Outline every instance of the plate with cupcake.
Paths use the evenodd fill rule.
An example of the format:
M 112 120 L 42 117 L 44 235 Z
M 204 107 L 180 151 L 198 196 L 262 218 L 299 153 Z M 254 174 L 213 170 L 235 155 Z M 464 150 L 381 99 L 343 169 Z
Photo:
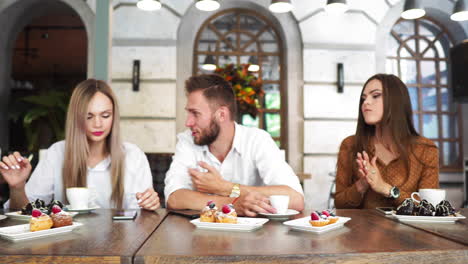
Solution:
M 233 205 L 229 204 L 223 205 L 220 211 L 213 201 L 209 201 L 201 212 L 200 214 L 200 218 L 189 221 L 198 228 L 203 229 L 217 230 L 228 231 L 235 231 L 248 232 L 256 230 L 261 228 L 269 220 L 264 218 L 260 218 L 238 217 Z
M 63 211 L 58 206 L 54 206 L 50 215 L 44 213 L 38 209 L 33 209 L 29 224 L 24 224 L 0 228 L 0 237 L 14 242 L 26 240 L 70 232 L 77 227 L 81 226 L 83 223 L 74 222 L 69 214 Z
M 282 223 L 294 230 L 310 232 L 319 234 L 336 229 L 343 227 L 346 222 L 352 219 L 348 217 L 343 217 L 337 216 L 333 213 L 329 211 L 325 210 L 321 212 L 317 211 L 312 212 L 310 216 L 284 222 Z

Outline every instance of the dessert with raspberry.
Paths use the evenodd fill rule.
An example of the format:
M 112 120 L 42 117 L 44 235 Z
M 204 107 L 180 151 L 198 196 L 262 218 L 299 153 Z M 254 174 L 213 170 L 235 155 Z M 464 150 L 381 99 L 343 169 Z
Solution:
M 50 216 L 53 222 L 53 226 L 54 228 L 59 227 L 68 226 L 73 224 L 73 221 L 71 215 L 70 215 L 66 212 L 61 210 L 61 208 L 57 205 L 53 205 L 51 209 L 52 211 Z
M 237 223 L 237 214 L 232 204 L 225 204 L 227 205 L 223 205 L 222 209 L 216 213 L 216 222 L 221 223 L 233 223 L 233 224 Z
M 200 222 L 215 222 L 215 216 L 217 212 L 218 209 L 213 201 L 208 201 L 206 205 L 201 212 L 200 217 Z
M 50 229 L 53 225 L 53 222 L 49 215 L 43 213 L 38 209 L 33 209 L 32 212 L 32 216 L 30 220 L 30 231 L 33 232 L 37 231 Z
M 327 216 L 325 215 L 320 215 L 320 213 L 318 212 L 312 212 L 311 215 L 311 220 L 309 220 L 309 222 L 312 226 L 317 227 L 321 227 L 326 225 L 329 224 L 330 221 L 329 221 Z
M 322 215 L 326 215 L 328 220 L 329 220 L 329 223 L 327 224 L 332 224 L 337 222 L 339 218 L 339 217 L 336 216 L 332 211 L 328 210 L 323 210 L 322 213 Z

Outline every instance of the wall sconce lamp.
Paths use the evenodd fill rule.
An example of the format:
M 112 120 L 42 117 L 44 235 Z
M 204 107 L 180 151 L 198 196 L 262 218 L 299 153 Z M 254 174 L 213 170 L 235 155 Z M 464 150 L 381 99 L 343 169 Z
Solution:
M 276 13 L 284 13 L 292 11 L 294 7 L 293 6 L 290 0 L 272 0 L 270 5 L 269 8 L 270 11 Z
M 217 0 L 197 0 L 196 5 L 195 3 L 196 8 L 202 11 L 213 11 L 219 9 L 220 5 L 219 1 Z
M 343 63 L 338 63 L 337 66 L 337 92 L 339 93 L 343 93 L 344 91 L 344 74 Z
M 140 73 L 140 60 L 134 60 L 133 63 L 132 80 L 132 90 L 137 92 L 138 91 L 139 91 Z
M 468 1 L 464 0 L 458 0 L 455 4 L 453 11 L 453 14 L 450 16 L 451 20 L 456 21 L 464 21 L 468 20 Z
M 346 0 L 328 0 L 326 5 L 325 8 L 324 8 L 327 13 L 333 15 L 339 15 L 344 13 L 348 10 L 348 6 L 346 2 Z
M 400 16 L 405 19 L 417 19 L 424 16 L 425 14 L 426 13 L 420 0 L 405 0 L 403 11 Z
M 250 64 L 248 68 L 248 71 L 252 72 L 256 72 L 259 71 L 260 67 L 258 63 L 258 57 L 254 55 L 253 55 L 249 57 L 248 63 Z
M 137 5 L 138 8 L 145 11 L 153 11 L 161 9 L 162 6 L 159 0 L 139 0 L 136 5 Z

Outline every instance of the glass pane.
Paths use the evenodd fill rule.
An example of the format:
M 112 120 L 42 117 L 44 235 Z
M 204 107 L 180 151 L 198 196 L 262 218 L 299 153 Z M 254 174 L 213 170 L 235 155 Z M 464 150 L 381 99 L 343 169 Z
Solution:
M 402 46 L 400 50 L 398 55 L 403 58 L 412 58 L 413 56 L 410 52 L 406 47 Z
M 419 53 L 422 54 L 428 46 L 429 44 L 427 40 L 423 39 L 419 39 Z M 422 55 L 425 56 L 425 54 Z
M 280 114 L 278 113 L 266 113 L 265 116 L 266 126 L 266 130 L 270 133 L 272 137 L 279 137 L 280 135 L 280 121 L 281 123 Z
M 224 34 L 233 29 L 235 29 L 234 28 L 236 24 L 236 14 L 231 13 L 229 14 L 223 15 L 218 18 L 212 23 L 218 31 L 222 34 Z
M 458 138 L 458 129 L 457 120 L 456 116 L 452 115 L 442 115 L 442 130 L 443 134 L 442 137 L 445 138 Z
M 419 20 L 419 35 L 425 37 L 431 41 L 434 40 L 436 35 L 441 31 L 439 27 L 430 21 L 428 20 Z
M 401 60 L 400 62 L 401 74 L 400 78 L 401 76 L 402 81 L 408 85 L 409 84 L 415 84 L 417 79 L 417 72 L 416 61 L 412 60 Z
M 419 115 L 415 114 L 413 116 L 413 121 L 414 127 L 418 133 L 420 133 L 419 124 Z
M 424 116 L 423 114 L 423 136 L 424 136 L 431 139 L 433 138 L 437 138 L 439 137 L 438 132 L 438 124 L 437 115 L 429 115 L 425 114 Z
M 435 62 L 433 61 L 422 61 L 420 62 L 421 68 L 421 79 L 422 83 L 429 84 L 435 84 L 436 82 L 436 74 Z
M 441 61 L 439 62 L 440 78 L 440 84 L 446 85 L 447 84 L 448 72 L 447 67 L 447 63 L 445 61 Z
M 459 157 L 459 153 L 458 144 L 457 144 L 453 142 L 443 142 L 443 165 L 448 166 L 455 164 Z
M 421 92 L 422 96 L 422 110 L 425 111 L 437 111 L 437 92 L 436 88 L 422 88 Z
M 261 58 L 262 78 L 264 80 L 279 80 L 280 76 L 279 57 L 275 56 L 262 56 Z
M 275 140 L 276 145 L 280 148 L 281 148 L 281 144 L 279 140 Z
M 440 88 L 441 104 L 441 110 L 444 111 L 450 111 L 449 93 L 448 89 L 446 88 Z
M 263 52 L 278 52 L 278 45 L 277 40 L 274 33 L 270 30 L 267 30 L 260 36 L 258 40 L 259 40 L 261 48 Z
M 279 86 L 278 84 L 264 84 L 263 88 L 265 92 L 265 108 L 268 109 L 279 109 L 281 106 L 281 100 Z
M 414 26 L 414 21 L 407 20 L 403 20 L 393 26 L 393 31 L 397 32 L 398 36 L 403 39 L 407 38 L 409 36 L 413 36 L 415 35 Z
M 433 48 L 429 48 L 423 55 L 424 58 L 436 58 L 436 56 Z
M 224 56 L 218 56 L 218 66 L 224 67 L 225 65 L 230 64 L 232 63 L 237 64 L 237 58 L 234 56 L 222 55 Z
M 254 120 L 249 114 L 245 114 L 243 115 L 242 116 L 242 124 L 249 127 L 258 127 L 259 121 L 258 115 Z
M 408 90 L 411 102 L 412 108 L 413 111 L 417 111 L 419 108 L 418 98 L 417 87 L 408 87 Z
M 408 40 L 406 43 L 409 48 L 409 51 L 414 53 L 415 55 L 416 53 L 416 40 L 414 39 L 410 39 L 412 40 Z M 409 58 L 410 57 L 413 56 L 408 54 Z

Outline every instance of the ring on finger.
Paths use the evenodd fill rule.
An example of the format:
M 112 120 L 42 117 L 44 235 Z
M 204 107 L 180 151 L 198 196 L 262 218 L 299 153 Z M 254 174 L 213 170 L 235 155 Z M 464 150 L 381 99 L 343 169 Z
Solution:
M 376 174 L 376 170 L 371 170 L 372 175 L 373 174 Z

